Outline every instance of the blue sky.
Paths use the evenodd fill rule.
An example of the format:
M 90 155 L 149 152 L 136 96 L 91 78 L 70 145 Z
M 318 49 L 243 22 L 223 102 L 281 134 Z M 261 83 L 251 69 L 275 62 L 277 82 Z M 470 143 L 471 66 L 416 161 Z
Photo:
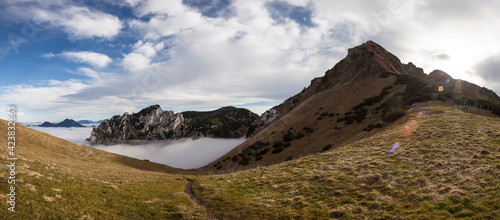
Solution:
M 471 1 L 429 0 L 398 1 L 390 0 L 336 1 L 332 0 L 284 0 L 280 1 L 210 0 L 111 0 L 95 1 L 73 0 L 2 0 L 0 4 L 0 109 L 12 104 L 18 105 L 21 121 L 60 121 L 66 118 L 99 120 L 127 111 L 134 112 L 153 104 L 160 104 L 164 110 L 208 110 L 229 105 L 244 107 L 260 113 L 302 90 L 315 77 L 321 76 L 347 54 L 347 49 L 372 39 L 406 62 L 412 62 L 428 73 L 435 69 L 441 69 L 456 78 L 464 79 L 500 92 L 500 42 L 500 31 L 493 21 L 500 17 L 495 9 L 500 8 L 500 2 L 491 0 L 479 5 Z

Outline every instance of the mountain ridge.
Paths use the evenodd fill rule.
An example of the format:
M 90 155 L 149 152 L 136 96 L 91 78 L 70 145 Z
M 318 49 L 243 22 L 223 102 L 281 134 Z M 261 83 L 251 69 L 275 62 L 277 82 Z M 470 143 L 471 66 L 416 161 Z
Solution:
M 152 105 L 141 110 L 137 113 L 117 115 L 108 120 L 104 120 L 98 127 L 93 129 L 89 139 L 91 144 L 102 144 L 131 143 L 135 141 L 152 140 L 162 140 L 177 139 L 189 137 L 193 138 L 204 137 L 227 138 L 239 138 L 247 135 L 250 124 L 259 116 L 254 113 L 246 109 L 233 107 L 223 107 L 216 110 L 204 112 L 190 111 L 175 113 L 172 111 L 163 111 L 159 105 Z
M 500 116 L 500 100 L 493 91 L 462 80 L 455 80 L 449 75 L 441 71 L 433 71 L 431 75 L 425 74 L 423 70 L 412 63 L 404 64 L 394 55 L 372 41 L 367 41 L 359 46 L 349 49 L 346 57 L 337 63 L 321 77 L 314 78 L 309 86 L 302 91 L 262 114 L 257 121 L 252 124 L 254 131 L 249 139 L 215 162 L 201 169 L 212 170 L 218 172 L 232 172 L 238 170 L 273 164 L 340 147 L 350 142 L 366 138 L 384 130 L 385 126 L 405 115 L 407 111 L 413 103 L 431 100 L 450 100 L 457 104 L 487 109 Z
M 86 127 L 77 122 L 72 119 L 69 119 L 67 118 L 61 122 L 57 123 L 52 123 L 47 121 L 37 126 L 44 127 Z

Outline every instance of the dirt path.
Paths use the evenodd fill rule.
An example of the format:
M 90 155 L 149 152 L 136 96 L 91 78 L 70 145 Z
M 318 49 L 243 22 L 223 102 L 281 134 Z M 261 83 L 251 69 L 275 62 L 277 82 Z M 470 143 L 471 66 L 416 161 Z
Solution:
M 207 218 L 214 220 L 216 220 L 217 219 L 215 215 L 208 210 L 204 205 L 200 203 L 198 199 L 194 196 L 192 189 L 193 180 L 186 178 L 187 182 L 184 189 L 185 192 L 195 204 L 197 207 L 203 210 Z

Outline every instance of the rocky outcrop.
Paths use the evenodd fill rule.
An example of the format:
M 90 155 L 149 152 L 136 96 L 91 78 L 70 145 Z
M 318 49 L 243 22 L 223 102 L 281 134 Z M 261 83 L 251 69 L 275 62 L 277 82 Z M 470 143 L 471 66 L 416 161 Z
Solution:
M 206 112 L 192 112 L 175 113 L 172 111 L 163 111 L 159 105 L 153 105 L 142 110 L 137 113 L 118 115 L 113 116 L 111 119 L 103 121 L 97 128 L 94 128 L 89 139 L 91 144 L 102 144 L 129 143 L 136 140 L 161 140 L 176 139 L 188 137 L 194 137 L 238 138 L 247 134 L 250 124 L 257 119 L 257 115 L 246 109 L 231 107 L 225 107 L 214 111 Z

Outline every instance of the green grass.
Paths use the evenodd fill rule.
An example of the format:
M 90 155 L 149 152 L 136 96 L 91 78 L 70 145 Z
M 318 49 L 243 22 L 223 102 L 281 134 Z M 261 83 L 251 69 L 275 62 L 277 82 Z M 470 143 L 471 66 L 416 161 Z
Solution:
M 17 175 L 16 192 L 16 213 L 7 212 L 8 204 L 3 201 L 0 206 L 3 210 L 0 214 L 0 219 L 77 219 L 85 217 L 100 219 L 121 219 L 125 218 L 132 219 L 187 219 L 203 217 L 203 213 L 194 207 L 192 202 L 183 191 L 186 180 L 180 176 L 161 174 L 153 174 L 145 175 L 141 178 L 136 178 L 137 173 L 131 173 L 115 180 L 104 180 L 100 178 L 90 178 L 86 179 L 80 178 L 75 175 L 58 173 L 57 169 L 45 168 L 46 165 L 37 162 L 17 161 L 25 168 Z M 0 193 L 6 195 L 8 186 L 5 175 L 0 182 Z M 1 173 L 6 173 L 6 169 L 2 167 Z
M 413 106 L 404 117 L 382 128 L 381 132 L 363 140 L 344 146 L 327 145 L 322 148 L 329 151 L 274 165 L 220 175 L 187 175 L 194 180 L 193 189 L 196 197 L 219 219 L 450 219 L 454 218 L 475 219 L 500 219 L 500 121 L 499 117 L 464 112 L 445 102 L 435 101 Z M 207 219 L 206 214 L 183 192 L 187 180 L 181 175 L 166 172 L 162 166 L 77 146 L 41 133 L 19 128 L 19 152 L 22 156 L 18 161 L 16 214 L 7 211 L 8 203 L 0 202 L 0 219 Z M 260 159 L 274 150 L 286 147 L 287 142 L 269 143 L 257 140 L 249 149 L 247 154 L 234 158 L 238 161 Z M 7 166 L 0 166 L 0 196 L 7 195 Z M 392 154 L 387 154 L 396 141 L 400 147 Z M 5 159 L 5 149 L 0 149 L 0 158 Z
M 491 140 L 492 136 L 500 138 L 500 119 L 462 112 L 443 102 L 432 103 L 414 107 L 411 112 L 416 112 L 396 122 L 385 132 L 372 137 L 328 152 L 273 166 L 254 169 L 231 174 L 211 176 L 202 176 L 195 178 L 194 193 L 200 197 L 217 216 L 223 219 L 236 219 L 243 216 L 247 219 L 273 219 L 312 218 L 323 219 L 332 218 L 355 219 L 429 219 L 452 218 L 492 219 L 500 217 L 500 164 L 499 141 Z M 395 141 L 400 142 L 400 147 L 392 155 L 387 154 Z M 492 122 L 478 124 L 478 120 Z

